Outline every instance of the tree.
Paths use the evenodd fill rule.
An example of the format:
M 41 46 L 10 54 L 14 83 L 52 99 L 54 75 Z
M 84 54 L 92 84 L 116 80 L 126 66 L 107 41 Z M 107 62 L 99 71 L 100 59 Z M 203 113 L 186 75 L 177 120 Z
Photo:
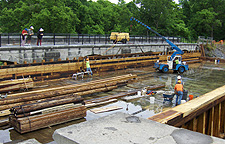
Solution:
M 223 0 L 216 0 L 218 1 L 210 0 L 180 0 L 184 12 L 183 13 L 185 16 L 184 22 L 185 20 L 185 22 L 192 31 L 191 35 L 196 38 L 198 37 L 196 36 L 202 35 L 207 37 L 211 36 L 212 37 L 217 37 L 218 33 L 222 33 L 220 34 L 223 35 L 221 29 L 222 23 L 225 19 L 224 12 L 225 1 Z M 225 28 L 223 28 L 224 29 L 225 31 Z M 216 32 L 214 31 L 217 30 Z
M 217 13 L 213 12 L 213 8 L 208 8 L 210 9 L 204 9 L 200 11 L 197 12 L 190 21 L 192 29 L 193 27 L 195 31 L 199 33 L 196 34 L 203 36 L 207 36 L 205 37 L 209 36 L 213 37 L 213 33 L 214 27 L 221 26 L 221 24 L 220 20 L 216 19 Z

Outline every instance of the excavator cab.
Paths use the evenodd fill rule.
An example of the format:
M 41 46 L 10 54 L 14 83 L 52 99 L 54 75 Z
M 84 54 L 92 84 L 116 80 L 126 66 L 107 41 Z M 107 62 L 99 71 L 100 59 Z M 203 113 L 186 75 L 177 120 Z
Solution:
M 182 57 L 180 55 L 176 55 L 171 61 L 171 57 L 169 55 L 167 58 L 167 63 L 160 63 L 158 59 L 154 66 L 155 69 L 160 71 L 164 73 L 166 73 L 170 70 L 173 70 L 175 72 L 183 73 L 189 69 L 188 64 L 187 66 L 186 62 L 182 62 Z M 176 60 L 178 61 L 176 64 Z

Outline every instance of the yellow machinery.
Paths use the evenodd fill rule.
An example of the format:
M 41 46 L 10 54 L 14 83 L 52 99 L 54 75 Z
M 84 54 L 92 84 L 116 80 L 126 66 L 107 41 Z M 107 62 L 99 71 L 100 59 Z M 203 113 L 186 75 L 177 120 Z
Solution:
M 123 44 L 127 44 L 125 43 L 130 40 L 129 33 L 125 33 L 115 32 L 111 32 L 110 40 L 114 41 L 113 42 L 113 43 L 122 42 Z

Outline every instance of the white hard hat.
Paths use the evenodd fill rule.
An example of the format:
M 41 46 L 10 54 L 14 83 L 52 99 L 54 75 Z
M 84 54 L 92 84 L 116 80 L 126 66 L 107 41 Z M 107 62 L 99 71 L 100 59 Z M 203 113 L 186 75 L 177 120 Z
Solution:
M 180 74 L 178 77 L 177 75 L 177 79 L 181 79 L 181 78 Z
M 43 27 L 42 29 L 41 27 L 39 31 L 44 31 Z
M 30 26 L 30 29 L 34 29 L 34 27 L 32 26 Z

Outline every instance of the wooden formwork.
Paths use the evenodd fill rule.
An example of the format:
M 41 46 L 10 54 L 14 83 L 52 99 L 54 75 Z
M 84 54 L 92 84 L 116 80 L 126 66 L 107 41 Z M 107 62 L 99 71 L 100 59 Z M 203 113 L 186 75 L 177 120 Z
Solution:
M 86 68 L 83 56 L 77 60 L 69 61 L 66 63 L 65 61 L 61 63 L 60 64 L 60 60 L 57 64 L 56 62 L 51 63 L 47 62 L 48 63 L 42 63 L 33 65 L 31 64 L 28 66 L 26 65 L 18 67 L 11 68 L 9 67 L 0 69 L 0 78 L 3 79 L 16 79 L 23 76 L 41 77 L 42 78 L 37 78 L 37 80 L 51 78 L 55 76 L 58 77 L 62 76 L 62 74 L 70 74 L 78 72 L 86 69 Z M 91 67 L 93 70 L 98 71 L 103 71 L 116 70 L 129 68 L 136 67 L 143 67 L 152 65 L 158 60 L 162 61 L 166 61 L 168 55 L 153 55 L 149 56 L 146 56 L 128 57 L 112 59 L 102 59 L 92 60 L 90 61 Z M 201 55 L 201 53 L 197 52 L 193 52 L 191 53 L 184 53 L 182 56 L 184 61 L 187 60 L 198 60 Z M 194 62 L 198 62 L 200 61 L 196 61 Z
M 186 128 L 187 129 L 205 134 L 222 138 L 225 138 L 225 89 L 225 85 L 212 91 L 199 97 L 180 105 L 173 108 L 167 111 L 160 113 L 149 118 L 148 119 L 178 127 Z

